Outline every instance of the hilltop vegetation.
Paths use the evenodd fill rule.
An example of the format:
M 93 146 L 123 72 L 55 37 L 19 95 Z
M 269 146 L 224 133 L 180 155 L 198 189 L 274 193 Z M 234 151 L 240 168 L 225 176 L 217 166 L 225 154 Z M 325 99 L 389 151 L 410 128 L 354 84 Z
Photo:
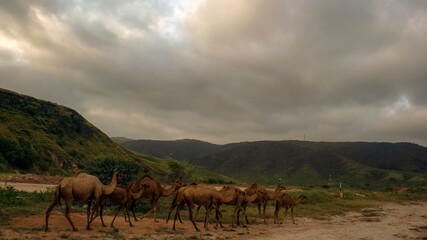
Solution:
M 383 143 L 349 142 L 338 143 L 326 142 L 289 141 L 265 141 L 236 143 L 224 145 L 216 145 L 203 142 L 191 141 L 186 141 L 186 147 L 176 152 L 176 146 L 182 144 L 178 141 L 164 141 L 136 140 L 122 143 L 122 146 L 138 151 L 144 152 L 144 149 L 150 149 L 150 153 L 154 155 L 166 155 L 171 153 L 178 159 L 187 161 L 192 164 L 203 166 L 212 171 L 226 175 L 245 182 L 256 182 L 264 184 L 275 184 L 280 176 L 285 184 L 298 185 L 311 185 L 315 186 L 332 185 L 337 186 L 341 180 L 347 186 L 362 188 L 382 188 L 390 186 L 427 186 L 427 148 L 412 143 Z M 197 143 L 192 148 L 190 143 Z M 200 148 L 202 143 L 205 148 Z M 208 149 L 205 153 L 202 149 Z
M 73 175 L 73 169 L 79 168 L 99 176 L 101 180 L 109 180 L 113 171 L 120 171 L 128 176 L 127 183 L 145 174 L 149 174 L 160 181 L 170 181 L 172 177 L 185 178 L 188 182 L 197 179 L 201 181 L 231 182 L 231 179 L 208 171 L 205 169 L 178 162 L 172 159 L 161 159 L 135 153 L 125 149 L 114 142 L 100 130 L 90 123 L 74 110 L 57 104 L 12 92 L 4 89 L 0 89 L 0 172 L 13 172 L 17 170 L 22 173 L 32 173 L 56 175 Z

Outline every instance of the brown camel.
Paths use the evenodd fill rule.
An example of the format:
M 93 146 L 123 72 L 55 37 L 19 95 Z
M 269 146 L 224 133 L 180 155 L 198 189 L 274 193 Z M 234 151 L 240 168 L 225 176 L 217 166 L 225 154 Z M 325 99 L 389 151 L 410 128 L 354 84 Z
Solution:
M 218 205 L 221 203 L 231 202 L 230 201 L 237 196 L 233 196 L 236 192 L 232 193 L 230 192 L 226 194 L 204 187 L 205 186 L 189 185 L 184 191 L 182 195 L 184 201 L 181 201 L 177 208 L 175 215 L 174 221 L 173 230 L 175 230 L 175 225 L 177 217 L 185 203 L 188 205 L 190 219 L 195 227 L 196 231 L 200 231 L 197 226 L 194 220 L 192 211 L 195 205 L 201 205 L 208 209 L 205 214 L 205 219 L 204 226 L 207 230 L 207 220 L 209 216 L 210 211 L 213 207 L 216 211 L 217 223 L 215 227 L 216 229 L 219 223 L 222 227 L 221 219 L 222 215 L 219 210 Z
M 251 195 L 247 195 L 244 191 L 245 195 L 241 204 L 245 212 L 246 210 L 247 204 L 250 203 L 256 203 L 260 202 L 263 198 L 264 197 L 264 193 L 261 191 L 257 189 L 256 191 L 255 189 L 255 194 Z M 240 212 L 240 208 L 237 213 L 237 225 L 240 225 L 239 217 L 241 210 Z M 245 221 L 246 219 L 246 224 L 250 224 L 249 223 L 247 216 L 244 211 Z M 242 225 L 244 226 L 243 223 Z
M 261 190 L 264 194 L 263 198 L 260 198 L 253 202 L 257 204 L 259 213 L 258 216 L 259 218 L 263 217 L 264 221 L 265 224 L 266 222 L 266 216 L 265 212 L 268 202 L 268 201 L 276 199 L 281 191 L 286 189 L 284 186 L 276 185 L 275 190 L 273 194 L 269 193 L 265 188 L 254 183 L 249 187 L 244 190 L 244 192 L 250 196 L 254 194 L 256 190 Z M 261 204 L 263 207 L 263 213 L 261 216 Z
M 246 213 L 242 206 L 242 205 L 245 200 L 246 195 L 243 191 L 238 188 L 230 186 L 223 186 L 223 187 L 219 192 L 224 195 L 230 195 L 235 196 L 234 198 L 227 202 L 220 202 L 219 205 L 223 204 L 228 205 L 234 205 L 235 207 L 232 218 L 232 227 L 234 227 L 234 221 L 237 210 L 238 211 L 244 212 L 243 213 L 246 218 Z M 197 216 L 201 206 L 199 205 L 196 211 L 195 216 L 194 218 L 197 219 Z M 215 187 L 210 187 L 211 189 L 213 188 L 213 190 L 217 191 Z M 205 209 L 207 211 L 206 206 Z M 238 225 L 240 225 L 239 222 Z
M 71 225 L 74 231 L 78 231 L 78 230 L 71 221 L 70 214 L 71 205 L 72 201 L 87 202 L 87 230 L 90 230 L 90 224 L 98 214 L 99 208 L 98 206 L 101 195 L 110 195 L 114 190 L 118 181 L 123 180 L 123 175 L 117 172 L 114 173 L 110 184 L 106 186 L 102 184 L 98 178 L 92 175 L 87 174 L 83 172 L 79 172 L 74 177 L 64 178 L 57 186 L 51 203 L 46 213 L 46 220 L 45 231 L 49 231 L 48 226 L 48 221 L 51 210 L 58 204 L 61 205 L 61 197 L 65 200 L 66 207 L 65 212 L 65 217 Z M 90 211 L 92 202 L 94 202 L 94 208 L 96 211 L 96 216 L 90 219 Z
M 174 198 L 171 204 L 171 206 L 169 210 L 168 216 L 166 220 L 166 223 L 168 223 L 171 214 L 173 210 L 174 209 L 178 206 L 179 206 L 182 201 L 184 201 L 183 198 L 183 194 L 186 188 L 190 186 L 197 185 L 194 183 L 188 186 L 181 187 L 177 192 L 177 193 Z M 180 223 L 183 223 L 179 214 L 178 216 Z
M 150 176 L 146 175 L 140 179 L 132 184 L 130 188 L 133 193 L 139 192 L 145 183 L 149 188 L 142 194 L 141 198 L 145 198 L 150 200 L 150 211 L 145 214 L 141 219 L 145 218 L 149 214 L 153 212 L 154 216 L 154 222 L 158 222 L 156 218 L 157 203 L 161 197 L 169 196 L 175 192 L 179 188 L 186 185 L 177 180 L 173 184 L 170 188 L 164 189 L 160 184 L 160 183 L 154 180 Z M 130 208 L 134 217 L 134 221 L 138 221 L 135 215 L 134 208 L 136 199 L 131 202 Z
M 294 218 L 293 215 L 293 210 L 295 206 L 299 204 L 302 200 L 306 199 L 306 196 L 302 195 L 295 201 L 292 198 L 292 197 L 287 194 L 283 194 L 283 195 L 279 197 L 276 201 L 276 204 L 274 216 L 274 223 L 278 223 L 278 216 L 280 209 L 282 209 L 284 207 L 286 208 L 283 222 L 284 221 L 287 215 L 288 209 L 291 208 L 291 214 L 293 223 L 295 224 Z
M 136 199 L 140 198 L 143 193 L 148 187 L 148 186 L 144 184 L 143 187 L 139 193 L 135 194 L 131 192 L 129 186 L 118 184 L 110 195 L 102 195 L 100 203 L 100 216 L 102 224 L 105 228 L 105 225 L 103 219 L 103 209 L 106 203 L 108 198 L 109 198 L 114 202 L 118 204 L 119 206 L 113 219 L 111 223 L 111 227 L 114 227 L 114 223 L 115 219 L 122 208 L 124 209 L 125 217 L 125 221 L 126 219 L 126 215 L 128 216 L 130 228 L 134 226 L 131 222 L 129 213 L 128 208 L 128 204 L 132 201 Z

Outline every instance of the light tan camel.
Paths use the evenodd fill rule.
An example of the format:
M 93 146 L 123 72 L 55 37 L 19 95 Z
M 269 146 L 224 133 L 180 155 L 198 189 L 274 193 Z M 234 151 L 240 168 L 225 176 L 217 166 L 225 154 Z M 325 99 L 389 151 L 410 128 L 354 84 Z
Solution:
M 115 203 L 119 205 L 119 206 L 113 219 L 111 223 L 111 227 L 114 227 L 114 223 L 115 219 L 122 208 L 124 209 L 125 219 L 126 221 L 126 215 L 128 216 L 130 228 L 134 226 L 131 222 L 129 213 L 128 208 L 129 203 L 134 200 L 140 198 L 143 193 L 148 187 L 148 186 L 144 184 L 143 187 L 140 192 L 135 194 L 131 191 L 130 190 L 129 186 L 118 184 L 110 195 L 102 195 L 100 203 L 100 216 L 102 224 L 105 228 L 105 225 L 103 219 L 103 209 L 106 203 L 108 198 L 109 198 Z
M 181 187 L 186 185 L 177 180 L 173 184 L 170 188 L 164 189 L 160 184 L 160 183 L 154 180 L 150 176 L 146 175 L 140 179 L 132 184 L 130 188 L 133 193 L 139 192 L 145 183 L 149 188 L 142 194 L 141 198 L 145 198 L 150 200 L 150 211 L 140 218 L 142 219 L 149 214 L 153 212 L 154 216 L 154 222 L 158 222 L 156 218 L 157 204 L 160 198 L 163 197 L 172 195 L 175 191 Z M 136 199 L 131 202 L 130 208 L 134 217 L 134 221 L 138 221 L 135 215 L 134 208 Z
M 207 220 L 209 216 L 210 211 L 213 207 L 216 211 L 217 223 L 215 227 L 216 229 L 219 223 L 222 227 L 221 219 L 222 215 L 219 210 L 218 205 L 221 203 L 229 202 L 237 196 L 233 195 L 237 193 L 228 194 L 224 194 L 202 186 L 190 185 L 184 191 L 182 195 L 184 201 L 181 201 L 177 208 L 175 215 L 174 221 L 173 230 L 175 230 L 175 225 L 177 217 L 185 203 L 188 205 L 190 219 L 195 227 L 196 231 L 200 231 L 197 226 L 194 220 L 192 211 L 195 205 L 201 205 L 208 209 L 205 214 L 204 226 L 207 230 Z
M 264 193 L 264 195 L 262 199 L 260 198 L 253 202 L 254 203 L 258 205 L 258 209 L 259 213 L 258 216 L 259 218 L 263 217 L 264 221 L 265 224 L 266 222 L 266 216 L 265 212 L 268 202 L 268 201 L 276 199 L 281 191 L 286 189 L 284 186 L 276 185 L 275 190 L 273 194 L 269 193 L 265 188 L 254 183 L 249 187 L 244 190 L 244 192 L 250 196 L 254 194 L 256 190 L 259 190 Z M 263 212 L 261 215 L 261 204 L 263 207 Z
M 92 175 L 87 174 L 83 172 L 78 172 L 75 177 L 64 178 L 57 186 L 51 203 L 46 213 L 46 220 L 45 231 L 49 231 L 48 226 L 48 221 L 51 210 L 58 204 L 61 205 L 61 197 L 65 200 L 66 207 L 65 212 L 65 217 L 71 225 L 74 231 L 78 231 L 78 230 L 71 221 L 70 214 L 71 205 L 72 201 L 87 202 L 87 230 L 90 230 L 90 224 L 98 214 L 99 208 L 98 206 L 101 195 L 108 195 L 112 193 L 118 181 L 123 180 L 123 175 L 117 172 L 114 173 L 110 184 L 106 186 L 102 184 L 98 178 Z M 90 211 L 92 202 L 94 202 L 94 209 L 96 212 L 96 216 L 90 219 Z
M 293 215 L 293 210 L 295 206 L 299 204 L 302 200 L 306 199 L 306 196 L 302 195 L 295 201 L 292 198 L 292 197 L 287 194 L 283 194 L 283 195 L 279 197 L 276 201 L 276 204 L 274 216 L 274 223 L 279 223 L 278 220 L 278 215 L 280 210 L 284 207 L 286 208 L 283 222 L 284 221 L 287 215 L 288 209 L 291 208 L 291 214 L 293 223 L 295 224 L 295 223 Z

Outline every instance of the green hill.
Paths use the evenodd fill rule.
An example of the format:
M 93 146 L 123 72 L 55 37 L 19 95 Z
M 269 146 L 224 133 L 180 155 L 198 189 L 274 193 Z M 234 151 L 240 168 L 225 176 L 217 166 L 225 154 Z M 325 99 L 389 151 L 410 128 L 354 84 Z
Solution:
M 160 181 L 169 181 L 173 178 L 184 178 L 188 181 L 199 181 L 225 183 L 234 180 L 216 173 L 212 173 L 201 167 L 197 167 L 170 159 L 162 159 L 136 153 L 129 151 L 114 142 L 105 134 L 85 119 L 73 109 L 50 102 L 23 95 L 0 88 L 0 172 L 13 172 L 17 170 L 22 173 L 32 173 L 58 175 L 72 175 L 75 168 L 84 169 L 96 175 L 102 179 L 110 179 L 110 171 L 119 170 L 131 175 L 129 181 L 143 174 L 149 174 Z
M 209 170 L 247 182 L 256 182 L 264 184 L 275 184 L 280 176 L 285 184 L 296 185 L 308 185 L 319 186 L 331 184 L 337 185 L 341 180 L 345 185 L 360 188 L 378 188 L 392 186 L 427 186 L 427 148 L 415 144 L 405 143 L 329 142 L 282 141 L 256 141 L 221 145 L 211 145 L 209 150 L 204 152 L 196 145 L 192 148 L 196 150 L 192 153 L 190 143 L 185 148 L 185 160 L 193 164 L 203 166 Z M 131 146 L 136 151 L 145 149 L 148 145 L 152 154 L 165 155 L 171 152 L 175 154 L 177 141 L 161 141 L 161 148 L 156 148 L 149 140 L 127 141 L 123 146 L 127 147 Z M 331 177 L 332 183 L 328 182 Z

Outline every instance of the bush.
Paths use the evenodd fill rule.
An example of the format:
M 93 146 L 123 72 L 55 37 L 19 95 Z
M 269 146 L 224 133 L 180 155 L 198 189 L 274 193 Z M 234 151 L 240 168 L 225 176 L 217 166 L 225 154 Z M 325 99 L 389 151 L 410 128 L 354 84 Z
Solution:
M 112 176 L 114 172 L 118 172 L 125 176 L 124 182 L 129 185 L 132 181 L 137 180 L 137 178 L 147 173 L 147 169 L 140 163 L 134 160 L 127 160 L 109 157 L 102 158 L 98 158 L 90 161 L 84 164 L 84 168 L 87 173 L 97 176 L 102 183 L 106 184 L 110 183 Z

